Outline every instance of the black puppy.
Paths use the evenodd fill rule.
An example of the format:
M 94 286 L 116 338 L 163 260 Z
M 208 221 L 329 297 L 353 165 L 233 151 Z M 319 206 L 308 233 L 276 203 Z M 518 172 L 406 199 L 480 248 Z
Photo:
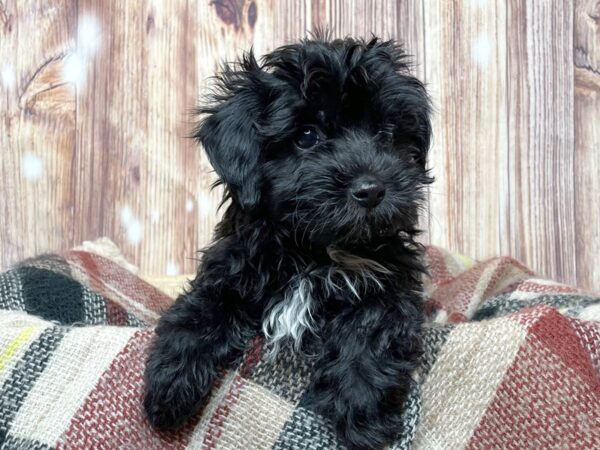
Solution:
M 251 52 L 223 70 L 211 105 L 200 110 L 205 116 L 196 133 L 225 188 L 226 198 L 232 200 L 216 230 L 215 241 L 204 253 L 200 269 L 189 290 L 161 318 L 147 364 L 145 408 L 150 422 L 158 429 L 175 429 L 201 408 L 220 369 L 231 365 L 243 352 L 250 338 L 262 330 L 273 353 L 285 339 L 291 340 L 297 350 L 315 357 L 315 368 L 308 394 L 308 406 L 331 420 L 341 439 L 351 448 L 381 448 L 401 431 L 401 412 L 420 353 L 422 263 L 420 247 L 414 241 L 424 186 L 432 181 L 425 166 L 430 139 L 429 102 L 423 84 L 409 74 L 405 53 L 392 41 L 352 39 L 332 40 L 323 35 L 275 50 L 258 63 Z

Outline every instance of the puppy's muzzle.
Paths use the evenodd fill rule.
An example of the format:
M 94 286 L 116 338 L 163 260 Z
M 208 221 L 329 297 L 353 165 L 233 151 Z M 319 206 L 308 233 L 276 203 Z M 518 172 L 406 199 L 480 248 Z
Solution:
M 353 200 L 361 206 L 368 209 L 372 209 L 381 203 L 385 196 L 386 190 L 384 184 L 377 178 L 371 175 L 358 176 L 351 184 L 350 189 L 350 194 Z

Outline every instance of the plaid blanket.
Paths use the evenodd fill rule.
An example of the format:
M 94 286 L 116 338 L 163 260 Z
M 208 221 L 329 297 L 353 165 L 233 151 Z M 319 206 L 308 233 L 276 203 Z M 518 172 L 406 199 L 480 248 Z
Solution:
M 311 362 L 282 351 L 275 362 L 263 358 L 261 338 L 256 339 L 236 371 L 223 372 L 207 405 L 192 424 L 174 433 L 155 433 L 146 422 L 141 406 L 143 368 L 154 324 L 172 299 L 113 261 L 90 252 L 74 250 L 60 255 L 47 255 L 24 262 L 0 276 L 0 449 L 336 449 L 340 448 L 327 421 L 299 405 L 311 374 Z M 405 428 L 392 449 L 485 449 L 600 448 L 600 321 L 600 299 L 573 288 L 535 277 L 531 271 L 511 258 L 497 258 L 480 263 L 431 246 L 426 253 L 432 276 L 425 281 L 428 324 L 424 333 L 425 353 L 405 414 Z

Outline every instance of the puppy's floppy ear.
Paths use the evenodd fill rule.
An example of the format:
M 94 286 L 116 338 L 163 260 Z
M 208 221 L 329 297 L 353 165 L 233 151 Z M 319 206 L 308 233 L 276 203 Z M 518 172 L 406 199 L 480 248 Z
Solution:
M 217 85 L 212 95 L 212 105 L 198 109 L 198 113 L 206 115 L 193 135 L 203 146 L 216 172 L 228 188 L 233 201 L 237 202 L 244 211 L 250 211 L 259 204 L 262 178 L 259 164 L 262 141 L 256 130 L 256 123 L 262 110 L 260 91 L 260 78 L 261 70 L 251 50 L 237 63 L 225 65 L 220 75 L 216 77 Z
M 411 74 L 411 58 L 405 52 L 401 45 L 392 40 L 382 41 L 375 38 L 366 44 L 367 63 L 371 68 L 371 73 L 378 73 L 381 85 L 381 95 L 382 105 L 391 116 L 395 116 L 395 124 L 399 133 L 399 138 L 409 138 L 407 143 L 414 149 L 413 158 L 425 169 L 432 131 L 430 118 L 432 109 L 430 99 L 424 84 Z
M 410 113 L 405 112 L 401 123 L 404 123 L 404 129 L 408 130 L 412 133 L 414 147 L 417 151 L 413 154 L 415 161 L 425 168 L 430 147 L 432 133 L 431 120 L 431 102 L 425 87 L 418 79 L 408 75 L 405 79 L 405 84 L 409 87 L 410 91 L 406 93 L 402 100 Z

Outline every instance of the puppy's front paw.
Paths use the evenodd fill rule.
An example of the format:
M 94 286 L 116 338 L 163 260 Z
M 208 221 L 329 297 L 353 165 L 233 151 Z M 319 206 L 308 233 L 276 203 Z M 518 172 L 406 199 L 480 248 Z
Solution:
M 308 406 L 325 417 L 331 420 L 339 439 L 351 450 L 381 450 L 398 436 L 403 426 L 401 405 L 404 401 L 404 392 L 390 389 L 385 392 L 377 390 L 371 385 L 358 381 L 344 388 L 344 383 L 331 383 L 320 380 L 314 383 L 307 399 Z
M 402 421 L 399 414 L 387 412 L 369 410 L 369 406 L 360 404 L 353 401 L 343 403 L 338 399 L 333 413 L 328 416 L 333 421 L 336 432 L 339 438 L 346 446 L 350 450 L 380 450 L 393 441 L 402 426 Z
M 210 391 L 214 378 L 214 371 L 209 361 L 176 361 L 159 352 L 153 352 L 148 360 L 145 373 L 145 389 L 144 408 L 149 422 L 155 429 L 165 431 L 174 430 L 182 426 L 192 416 L 199 411 Z

